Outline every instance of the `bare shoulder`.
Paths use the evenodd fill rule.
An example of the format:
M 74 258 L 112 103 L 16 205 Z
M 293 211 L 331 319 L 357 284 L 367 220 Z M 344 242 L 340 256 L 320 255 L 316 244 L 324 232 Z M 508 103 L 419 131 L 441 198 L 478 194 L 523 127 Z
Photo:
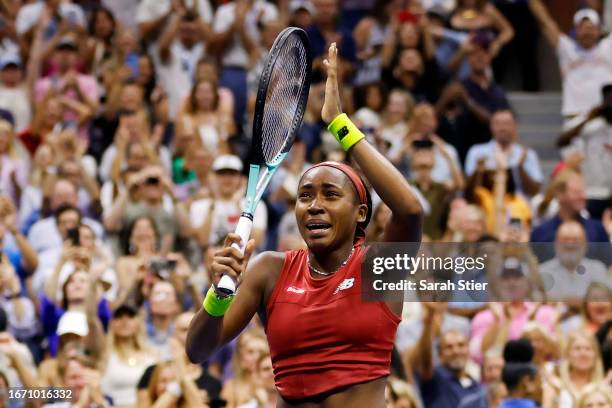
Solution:
M 285 259 L 285 252 L 265 251 L 254 256 L 249 262 L 245 272 L 245 276 L 254 279 L 264 279 L 269 278 L 273 275 L 277 275 L 282 269 Z
M 245 279 L 251 280 L 252 283 L 263 290 L 265 300 L 266 299 L 274 287 L 282 270 L 285 260 L 286 253 L 282 252 L 270 251 L 265 251 L 252 258 L 249 262 L 245 272 Z

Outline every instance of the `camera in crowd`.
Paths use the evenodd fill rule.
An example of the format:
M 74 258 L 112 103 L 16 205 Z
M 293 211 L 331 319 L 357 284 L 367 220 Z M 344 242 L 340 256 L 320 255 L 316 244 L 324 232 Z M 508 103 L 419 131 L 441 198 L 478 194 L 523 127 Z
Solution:
M 159 258 L 152 260 L 149 264 L 149 268 L 153 273 L 161 278 L 161 279 L 166 280 L 170 279 L 176 267 L 177 261 L 175 260 L 164 258 Z

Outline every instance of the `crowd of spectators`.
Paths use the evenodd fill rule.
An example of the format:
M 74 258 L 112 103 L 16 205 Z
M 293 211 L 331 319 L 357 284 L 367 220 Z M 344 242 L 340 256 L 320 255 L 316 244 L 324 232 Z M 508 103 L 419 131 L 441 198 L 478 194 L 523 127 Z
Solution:
M 274 407 L 277 399 L 268 347 L 262 325 L 256 318 L 246 331 L 204 365 L 191 364 L 185 353 L 186 330 L 208 287 L 211 257 L 240 218 L 257 86 L 267 51 L 280 31 L 290 25 L 306 29 L 313 49 L 313 80 L 304 121 L 297 140 L 255 214 L 253 234 L 258 251 L 303 248 L 293 212 L 298 182 L 303 169 L 322 160 L 348 160 L 320 119 L 324 92 L 323 60 L 330 43 L 337 42 L 344 110 L 414 186 L 425 209 L 424 242 L 516 244 L 514 253 L 502 255 L 496 290 L 514 290 L 512 302 L 471 302 L 461 298 L 406 303 L 398 332 L 386 397 L 389 407 L 455 408 L 486 407 L 612 408 L 612 312 L 610 254 L 612 227 L 612 39 L 612 1 L 457 0 L 0 0 L 0 383 L 0 407 L 8 407 L 7 387 L 70 387 L 75 393 L 73 402 L 46 401 L 44 407 L 226 407 L 237 408 Z M 539 91 L 539 35 L 555 50 L 561 75 L 564 125 L 545 142 L 558 147 L 561 159 L 550 175 L 543 171 L 538 153 L 523 142 L 504 80 L 515 65 L 524 91 Z M 371 243 L 380 238 L 390 210 L 374 196 L 374 214 L 367 233 Z M 552 7 L 574 14 L 572 29 L 566 33 L 551 15 Z M 548 243 L 538 263 L 528 243 Z M 548 297 L 526 296 L 539 291 Z

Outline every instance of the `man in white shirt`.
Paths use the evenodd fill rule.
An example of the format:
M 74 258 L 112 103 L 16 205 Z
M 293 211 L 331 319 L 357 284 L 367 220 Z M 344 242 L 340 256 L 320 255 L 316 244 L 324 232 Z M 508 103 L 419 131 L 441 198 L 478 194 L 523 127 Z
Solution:
M 259 25 L 267 23 L 278 18 L 278 10 L 273 4 L 262 0 L 236 0 L 223 5 L 218 8 L 215 15 L 213 27 L 214 35 L 210 44 L 211 52 L 220 56 L 222 68 L 220 85 L 229 88 L 233 93 L 235 102 L 234 111 L 236 123 L 240 126 L 243 122 L 246 107 L 247 89 L 247 71 L 252 64 L 251 57 L 256 50 L 260 39 Z
M 221 155 L 213 162 L 212 169 L 214 173 L 212 182 L 213 186 L 213 196 L 195 201 L 190 205 L 189 218 L 201 247 L 218 244 L 228 233 L 234 232 L 242 211 L 243 190 L 241 189 L 242 179 L 241 173 L 243 168 L 241 160 L 237 156 L 229 155 Z M 267 210 L 265 204 L 260 203 L 255 211 L 251 236 L 255 241 L 256 247 L 260 246 L 265 238 L 267 223 Z
M 173 22 L 167 25 L 159 40 L 159 61 L 157 72 L 160 80 L 169 97 L 170 117 L 174 118 L 182 106 L 184 100 L 189 94 L 194 83 L 196 67 L 198 63 L 206 54 L 206 44 L 210 40 L 212 32 L 209 26 L 193 11 L 182 12 Z
M 586 188 L 587 208 L 591 217 L 601 219 L 603 212 L 609 205 L 612 193 L 612 82 L 602 87 L 603 104 L 592 109 L 587 116 L 581 115 L 571 120 L 566 123 L 566 130 L 560 137 L 557 143 L 561 148 L 571 143 L 587 159 L 582 161 L 582 173 L 584 177 Z
M 172 17 L 182 11 L 191 10 L 197 13 L 204 22 L 211 23 L 213 16 L 213 11 L 209 1 L 210 0 L 141 0 L 137 10 L 136 19 L 141 36 L 147 41 L 154 41 L 158 35 L 162 33 L 164 27 Z
M 66 230 L 77 226 L 80 221 L 80 211 L 75 207 L 78 203 L 78 197 L 76 189 L 72 183 L 65 179 L 60 179 L 56 181 L 50 200 L 50 207 L 54 214 L 39 220 L 32 226 L 28 234 L 28 240 L 36 252 L 40 253 L 48 249 L 61 247 L 66 237 Z M 60 209 L 73 206 L 78 217 L 72 217 L 77 218 L 75 222 L 70 222 L 69 226 L 64 225 L 60 221 L 58 213 L 64 213 Z M 104 237 L 104 228 L 96 221 L 86 217 L 81 221 L 90 226 L 98 238 Z
M 22 131 L 29 126 L 32 118 L 32 113 L 30 103 L 30 99 L 23 79 L 22 63 L 18 53 L 3 53 L 0 49 L 0 108 L 7 110 L 12 113 L 15 123 L 14 128 L 17 133 Z
M 33 28 L 45 20 L 42 16 L 46 14 L 52 17 L 48 21 L 45 30 L 45 40 L 48 40 L 56 34 L 62 21 L 57 21 L 57 16 L 66 21 L 69 26 L 78 26 L 81 28 L 86 28 L 86 20 L 85 15 L 82 9 L 79 5 L 73 3 L 69 0 L 64 1 L 60 0 L 47 0 L 43 1 L 37 1 L 24 5 L 20 8 L 16 18 L 15 25 L 18 36 L 26 36 L 30 34 Z
M 193 71 L 189 66 L 195 66 L 200 58 L 204 56 L 204 48 L 202 44 L 191 44 L 187 47 L 179 47 L 174 40 L 174 33 L 180 24 L 183 28 L 178 31 L 193 31 L 192 26 L 206 27 L 212 22 L 213 12 L 209 0 L 142 0 L 138 7 L 136 18 L 141 36 L 148 45 L 147 50 L 152 57 L 160 81 L 169 99 L 169 118 L 174 119 L 183 99 L 189 92 L 193 79 Z M 178 57 L 172 59 L 161 56 L 162 48 L 162 42 L 164 35 L 168 40 L 165 48 Z M 188 14 L 198 16 L 187 23 L 180 23 L 181 17 Z M 183 70 L 182 60 L 188 61 L 188 68 Z M 164 51 L 167 57 L 169 52 Z M 191 32 L 189 37 L 194 37 Z M 179 33 L 180 38 L 184 36 Z
M 612 288 L 612 280 L 608 278 L 605 264 L 598 260 L 585 258 L 587 247 L 587 239 L 584 229 L 578 221 L 565 221 L 557 230 L 555 242 L 555 257 L 540 266 L 540 272 L 547 289 L 547 298 L 551 301 L 578 301 L 584 298 L 590 285 L 595 282 L 602 283 Z
M 511 110 L 505 109 L 494 113 L 491 119 L 491 131 L 494 137 L 490 142 L 474 145 L 468 151 L 465 164 L 465 173 L 470 177 L 475 171 L 479 161 L 484 161 L 486 170 L 495 170 L 499 161 L 505 166 L 512 169 L 513 178 L 518 190 L 528 196 L 533 196 L 539 191 L 543 178 L 537 154 L 534 150 L 518 144 L 519 137 L 515 117 Z
M 574 16 L 573 20 L 576 33 L 576 40 L 561 32 L 556 22 L 552 19 L 541 0 L 530 0 L 529 6 L 541 27 L 544 35 L 548 41 L 556 50 L 563 82 L 563 97 L 562 114 L 568 119 L 579 114 L 586 114 L 595 106 L 601 104 L 600 89 L 604 84 L 612 82 L 612 37 L 608 36 L 601 39 L 601 21 L 596 11 L 592 9 L 580 9 Z

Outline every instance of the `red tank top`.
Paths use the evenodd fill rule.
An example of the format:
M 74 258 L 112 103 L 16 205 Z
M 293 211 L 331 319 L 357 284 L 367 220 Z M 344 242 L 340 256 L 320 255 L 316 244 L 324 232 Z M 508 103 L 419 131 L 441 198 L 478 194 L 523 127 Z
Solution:
M 266 331 L 270 347 L 276 386 L 280 394 L 286 399 L 301 399 L 322 394 L 338 388 L 373 380 L 389 374 L 392 349 L 399 319 L 383 302 L 364 302 L 361 297 L 361 260 L 364 250 L 358 246 L 348 263 L 333 275 L 323 279 L 313 279 L 309 272 L 306 250 L 287 251 L 282 271 L 266 306 Z

